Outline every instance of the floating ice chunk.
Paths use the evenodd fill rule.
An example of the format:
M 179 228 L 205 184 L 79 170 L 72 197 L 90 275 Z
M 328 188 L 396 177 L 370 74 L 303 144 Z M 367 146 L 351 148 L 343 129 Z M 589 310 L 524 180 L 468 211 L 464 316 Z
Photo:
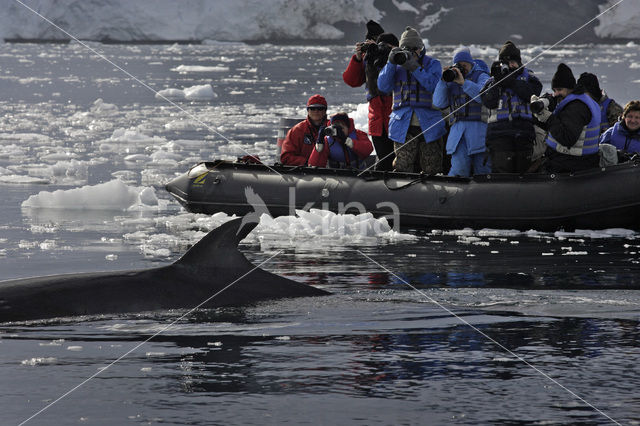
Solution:
M 135 129 L 129 129 L 119 128 L 114 130 L 111 137 L 107 141 L 119 142 L 146 144 L 161 144 L 166 142 L 166 139 L 161 137 L 149 136 L 144 133 L 139 131 Z
M 172 88 L 161 90 L 155 94 L 155 98 L 163 100 L 165 99 L 176 100 L 181 100 L 185 99 L 185 93 L 183 90 Z
M 0 183 L 7 184 L 46 184 L 50 183 L 49 179 L 33 177 L 24 175 L 9 174 L 11 175 L 0 175 Z
M 91 113 L 106 115 L 111 115 L 118 112 L 118 107 L 114 104 L 106 103 L 100 98 L 95 101 L 90 109 Z
M 182 74 L 197 72 L 228 72 L 230 69 L 226 66 L 210 66 L 188 65 L 180 65 L 170 70 L 173 71 L 178 72 Z
M 140 202 L 145 205 L 154 206 L 158 205 L 158 199 L 155 192 L 155 189 L 151 187 L 145 187 L 139 194 Z
M 143 206 L 150 207 L 159 207 L 159 202 L 152 188 L 138 188 L 130 187 L 118 179 L 92 186 L 85 186 L 68 190 L 57 190 L 53 192 L 42 191 L 36 195 L 32 195 L 22 203 L 22 207 L 33 208 L 64 209 L 91 210 L 126 210 Z M 149 189 L 153 192 L 144 191 Z
M 165 130 L 182 131 L 194 131 L 199 129 L 203 127 L 203 125 L 194 120 L 179 120 L 174 120 L 164 125 Z
M 53 357 L 35 357 L 33 358 L 32 358 L 21 361 L 21 365 L 35 366 L 39 365 L 43 365 L 54 364 L 57 362 L 57 358 Z
M 185 97 L 188 100 L 197 101 L 212 100 L 218 96 L 213 90 L 212 86 L 209 83 L 204 85 L 198 85 L 190 87 L 184 89 Z

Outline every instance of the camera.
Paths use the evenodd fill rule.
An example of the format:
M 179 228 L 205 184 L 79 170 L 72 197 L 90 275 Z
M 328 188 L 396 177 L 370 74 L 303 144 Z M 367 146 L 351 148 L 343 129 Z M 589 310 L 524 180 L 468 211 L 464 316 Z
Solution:
M 491 75 L 494 79 L 494 80 L 498 81 L 502 79 L 507 76 L 510 72 L 509 66 L 503 63 L 496 62 L 492 65 L 491 70 Z
M 393 55 L 393 62 L 398 65 L 402 65 L 403 64 L 410 59 L 412 54 L 409 50 L 404 49 L 400 51 L 399 51 Z
M 382 69 L 386 65 L 387 59 L 391 49 L 387 44 L 381 42 L 377 44 L 373 43 L 365 43 L 362 47 L 362 53 L 366 55 L 369 61 L 371 61 L 377 68 Z
M 530 103 L 530 108 L 532 113 L 537 114 L 541 112 L 545 109 L 547 109 L 552 112 L 554 111 L 557 104 L 557 99 L 551 94 L 547 93 L 543 95 L 539 99 Z
M 336 125 L 332 125 L 322 129 L 321 134 L 324 138 L 325 136 L 336 137 L 338 134 L 338 128 Z
M 453 68 L 457 68 L 463 76 L 464 78 L 465 70 L 458 62 L 451 67 L 443 71 L 442 76 L 442 80 L 446 82 L 450 82 L 454 81 L 457 75 L 457 74 Z

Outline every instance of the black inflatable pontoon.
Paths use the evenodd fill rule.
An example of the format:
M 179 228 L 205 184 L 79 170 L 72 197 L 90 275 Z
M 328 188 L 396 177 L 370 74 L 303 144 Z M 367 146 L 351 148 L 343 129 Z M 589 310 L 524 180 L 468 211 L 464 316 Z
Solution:
M 320 208 L 340 213 L 357 213 L 368 212 L 400 221 L 400 227 L 411 227 L 449 229 L 467 227 L 550 231 L 557 230 L 623 228 L 640 230 L 640 164 L 633 162 L 571 174 L 546 175 L 542 174 L 519 175 L 501 174 L 485 175 L 468 178 L 368 171 L 359 177 L 357 171 L 318 168 L 236 163 L 224 161 L 202 162 L 166 185 L 166 189 L 189 211 L 210 214 L 221 212 L 240 215 L 260 210 L 261 199 L 272 216 L 291 215 L 297 209 Z

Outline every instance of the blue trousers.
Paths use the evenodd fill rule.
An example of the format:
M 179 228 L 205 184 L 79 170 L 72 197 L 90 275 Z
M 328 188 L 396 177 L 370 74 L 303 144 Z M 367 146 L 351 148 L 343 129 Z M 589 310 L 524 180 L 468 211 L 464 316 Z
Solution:
M 469 177 L 473 174 L 487 174 L 491 173 L 491 162 L 487 152 L 482 152 L 473 154 L 469 154 L 467 144 L 465 139 L 463 136 L 457 146 L 455 151 L 452 155 L 451 160 L 451 168 L 448 174 L 450 176 L 456 176 Z

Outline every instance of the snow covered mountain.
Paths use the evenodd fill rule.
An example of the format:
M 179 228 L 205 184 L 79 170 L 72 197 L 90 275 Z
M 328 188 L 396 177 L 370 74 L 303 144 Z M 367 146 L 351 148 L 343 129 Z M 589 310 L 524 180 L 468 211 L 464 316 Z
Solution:
M 5 6 L 0 17 L 0 38 L 7 40 L 66 40 L 72 36 L 87 40 L 126 42 L 193 41 L 245 41 L 296 42 L 322 40 L 350 43 L 364 38 L 366 21 L 372 19 L 380 22 L 385 29 L 399 35 L 406 25 L 416 26 L 431 43 L 498 43 L 510 38 L 527 43 L 554 43 L 620 0 L 539 0 L 532 2 L 517 0 L 466 0 L 454 2 L 443 0 L 424 1 L 420 0 L 111 0 L 1 0 Z M 629 0 L 620 4 L 569 38 L 570 43 L 598 42 L 640 38 L 640 28 L 635 24 L 640 16 L 640 2 Z M 48 20 L 65 30 L 68 35 L 56 28 Z

